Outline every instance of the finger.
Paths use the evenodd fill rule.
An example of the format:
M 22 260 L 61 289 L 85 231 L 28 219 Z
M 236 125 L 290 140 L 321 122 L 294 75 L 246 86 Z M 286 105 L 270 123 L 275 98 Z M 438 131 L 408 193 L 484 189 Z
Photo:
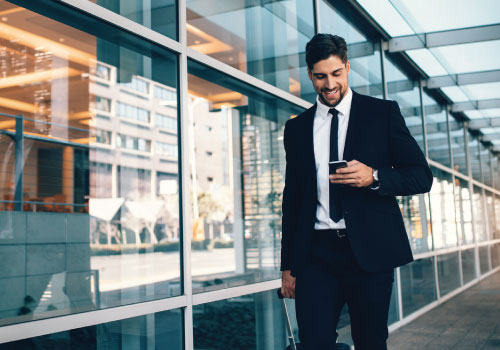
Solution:
M 358 163 L 350 166 L 342 168 L 336 170 L 336 174 L 352 173 L 358 171 L 359 169 Z
M 360 163 L 360 162 L 356 160 L 351 160 L 353 161 L 350 161 L 347 163 L 349 167 L 350 166 L 355 165 Z
M 360 183 L 359 179 L 338 179 L 340 180 L 336 180 L 332 181 L 332 183 L 337 184 L 358 184 Z

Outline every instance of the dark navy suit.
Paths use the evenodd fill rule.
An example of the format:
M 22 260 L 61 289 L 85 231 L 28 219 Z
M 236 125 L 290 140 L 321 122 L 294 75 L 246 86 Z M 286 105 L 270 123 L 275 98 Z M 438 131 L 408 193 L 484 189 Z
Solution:
M 330 327 L 335 327 L 338 319 L 337 309 L 347 302 L 350 311 L 353 336 L 357 349 L 364 349 L 360 336 L 368 339 L 378 336 L 368 334 L 373 323 L 384 323 L 375 332 L 386 333 L 387 315 L 394 268 L 414 261 L 401 214 L 395 196 L 428 192 L 432 184 L 432 175 L 424 155 L 407 128 L 396 102 L 378 99 L 353 92 L 343 159 L 348 161 L 356 160 L 378 170 L 380 186 L 377 190 L 342 186 L 340 190 L 342 210 L 346 225 L 348 239 L 342 241 L 327 237 L 319 238 L 313 234 L 318 202 L 316 168 L 313 141 L 313 127 L 316 105 L 285 124 L 284 143 L 286 154 L 286 173 L 283 200 L 281 270 L 290 270 L 297 279 L 296 293 L 297 311 L 301 341 L 319 346 L 311 338 L 321 337 L 321 332 L 328 332 Z M 334 308 L 333 315 L 321 320 L 322 308 Z M 388 281 L 381 290 L 377 290 L 381 280 Z M 359 294 L 359 289 L 371 291 L 365 295 Z M 387 335 L 381 334 L 384 344 L 379 347 L 384 348 Z M 374 310 L 364 310 L 378 303 Z M 357 301 L 350 300 L 354 295 L 358 297 Z M 365 345 L 370 349 L 376 349 L 376 346 Z M 333 328 L 330 338 L 334 338 L 335 332 Z M 311 304 L 311 298 L 315 299 L 315 304 Z M 330 307 L 331 299 L 336 299 Z

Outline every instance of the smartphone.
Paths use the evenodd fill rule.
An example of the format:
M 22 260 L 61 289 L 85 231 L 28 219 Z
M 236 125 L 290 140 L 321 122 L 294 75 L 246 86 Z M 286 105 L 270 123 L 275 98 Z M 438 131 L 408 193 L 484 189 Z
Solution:
M 335 161 L 329 162 L 329 173 L 331 174 L 335 174 L 337 169 L 346 167 L 348 166 L 347 161 L 343 160 L 338 160 L 340 161 Z

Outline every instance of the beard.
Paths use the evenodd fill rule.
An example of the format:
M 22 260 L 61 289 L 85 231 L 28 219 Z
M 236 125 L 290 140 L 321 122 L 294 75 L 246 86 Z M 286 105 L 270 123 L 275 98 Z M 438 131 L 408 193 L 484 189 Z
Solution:
M 320 99 L 322 103 L 331 108 L 336 107 L 343 99 L 347 90 L 348 89 L 342 89 L 342 87 L 340 87 L 339 90 L 339 98 L 335 101 L 332 103 L 328 102 L 323 95 L 323 92 L 330 91 L 328 90 L 324 90 L 324 89 L 319 93 L 318 94 Z

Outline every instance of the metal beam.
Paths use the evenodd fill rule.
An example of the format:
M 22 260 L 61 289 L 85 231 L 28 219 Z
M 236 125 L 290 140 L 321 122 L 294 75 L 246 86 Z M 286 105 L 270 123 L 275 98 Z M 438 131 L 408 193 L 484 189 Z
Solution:
M 407 36 L 396 37 L 389 40 L 389 52 L 398 52 L 415 49 L 428 48 L 451 45 L 461 44 L 500 39 L 500 24 L 494 24 L 496 25 L 491 25 L 443 31 L 425 33 Z
M 487 100 L 483 100 L 471 101 L 464 102 L 454 103 L 451 108 L 451 112 L 460 112 L 468 110 L 481 109 L 500 108 L 500 99 L 491 99 Z
M 489 118 L 479 119 L 475 120 L 471 120 L 469 123 L 469 127 L 472 129 L 478 129 L 490 127 L 500 127 L 500 115 L 499 117 Z
M 500 70 L 494 70 L 490 71 L 486 71 L 470 73 L 459 74 L 451 75 L 439 76 L 427 79 L 426 84 L 427 89 L 434 89 L 442 87 L 460 85 L 476 84 L 481 83 L 495 82 L 500 81 Z

